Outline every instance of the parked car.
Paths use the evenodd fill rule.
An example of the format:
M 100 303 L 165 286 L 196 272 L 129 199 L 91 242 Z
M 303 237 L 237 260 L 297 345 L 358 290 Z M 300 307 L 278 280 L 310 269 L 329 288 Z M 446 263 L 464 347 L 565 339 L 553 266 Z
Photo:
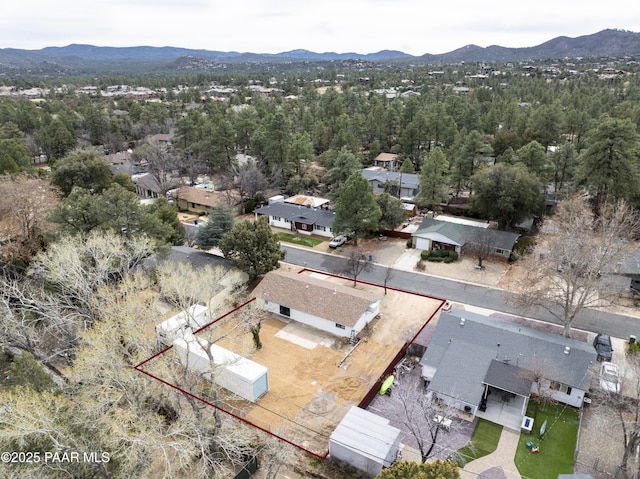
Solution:
M 332 248 L 336 248 L 343 245 L 347 242 L 347 237 L 343 235 L 339 235 L 333 238 L 332 238 L 330 242 L 329 243 L 329 247 Z
M 593 345 L 596 350 L 597 354 L 597 361 L 611 361 L 612 355 L 613 350 L 610 336 L 603 334 L 598 334 L 594 340 Z
M 601 388 L 605 391 L 616 394 L 620 394 L 621 385 L 618 365 L 610 362 L 605 361 L 601 365 L 600 375 L 599 382 Z

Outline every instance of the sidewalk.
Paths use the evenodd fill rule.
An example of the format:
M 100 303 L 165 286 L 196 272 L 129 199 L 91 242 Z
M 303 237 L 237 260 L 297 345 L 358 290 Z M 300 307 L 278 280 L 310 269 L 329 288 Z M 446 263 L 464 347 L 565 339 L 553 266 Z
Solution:
M 521 479 L 521 476 L 515 465 L 514 460 L 519 440 L 520 433 L 507 428 L 503 428 L 496 450 L 492 453 L 470 462 L 464 468 L 460 470 L 461 479 Z

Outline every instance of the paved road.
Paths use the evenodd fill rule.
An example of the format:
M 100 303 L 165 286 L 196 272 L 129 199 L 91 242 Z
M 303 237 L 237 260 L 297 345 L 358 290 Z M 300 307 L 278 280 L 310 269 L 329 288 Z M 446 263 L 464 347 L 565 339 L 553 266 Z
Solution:
M 514 295 L 499 289 L 431 276 L 427 274 L 393 269 L 392 277 L 386 282 L 388 286 L 408 291 L 416 292 L 453 301 L 516 315 L 523 315 L 522 311 L 515 308 L 509 298 Z M 628 338 L 632 333 L 640 338 L 640 319 L 629 316 L 592 310 L 584 310 L 574 322 L 572 327 L 589 331 L 606 333 L 616 338 Z M 340 256 L 317 252 L 306 249 L 281 245 L 286 252 L 285 262 L 321 271 L 337 274 L 345 275 L 346 259 Z M 357 279 L 378 284 L 384 284 L 384 279 L 388 269 L 385 265 L 372 264 L 371 271 L 362 272 Z M 552 323 L 561 324 L 548 311 L 537 309 L 525 312 L 527 317 Z

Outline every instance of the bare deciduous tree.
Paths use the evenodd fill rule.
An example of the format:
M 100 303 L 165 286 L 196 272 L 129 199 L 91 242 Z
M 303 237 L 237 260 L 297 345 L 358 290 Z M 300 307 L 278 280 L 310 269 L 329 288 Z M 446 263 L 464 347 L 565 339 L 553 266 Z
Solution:
M 541 307 L 558 319 L 564 327 L 563 335 L 568 337 L 574 320 L 584 308 L 606 306 L 612 295 L 623 292 L 613 279 L 629 256 L 629 241 L 638 231 L 638 218 L 626 203 L 622 202 L 602 206 L 600 217 L 594 216 L 584 196 L 577 196 L 560 202 L 551 227 L 541 234 L 533 253 L 524 259 L 522 268 L 526 275 L 516 283 L 518 304 L 524 308 Z
M 353 287 L 355 288 L 357 284 L 357 277 L 363 272 L 369 272 L 372 268 L 372 263 L 368 259 L 362 248 L 358 248 L 349 251 L 344 272 L 349 276 L 353 278 Z

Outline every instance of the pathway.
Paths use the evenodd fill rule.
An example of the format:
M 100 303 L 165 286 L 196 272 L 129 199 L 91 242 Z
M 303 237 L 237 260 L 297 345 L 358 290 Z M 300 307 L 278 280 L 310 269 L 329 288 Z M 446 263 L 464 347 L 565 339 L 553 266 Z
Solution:
M 514 460 L 519 440 L 520 432 L 506 428 L 503 428 L 496 450 L 492 453 L 470 462 L 460 471 L 461 479 L 520 479 L 521 476 L 515 465 Z

